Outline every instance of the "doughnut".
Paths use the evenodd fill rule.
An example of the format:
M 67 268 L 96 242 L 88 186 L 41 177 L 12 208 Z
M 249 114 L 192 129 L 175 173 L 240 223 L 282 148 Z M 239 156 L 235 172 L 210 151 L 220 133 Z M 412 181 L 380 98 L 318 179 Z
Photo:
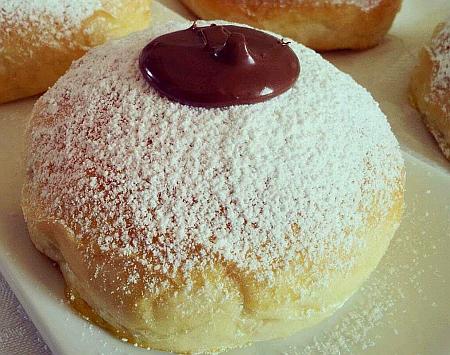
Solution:
M 431 43 L 420 51 L 419 62 L 413 72 L 410 87 L 410 98 L 412 103 L 422 115 L 423 120 L 426 126 L 434 137 L 445 157 L 450 161 L 450 17 L 445 21 L 437 26 L 431 39 Z
M 72 61 L 82 56 L 88 48 L 98 45 L 110 39 L 121 37 L 131 32 L 143 29 L 148 26 L 150 13 L 150 0 L 43 0 L 39 1 L 19 0 L 0 0 L 0 84 L 0 103 L 6 102 L 42 93 L 55 83 L 58 78 L 68 69 Z
M 309 47 L 319 51 L 324 51 L 340 49 L 366 49 L 378 45 L 390 28 L 395 17 L 401 6 L 401 0 L 279 0 L 275 1 L 265 0 L 181 0 L 183 4 L 200 18 L 209 20 L 222 19 L 250 25 L 255 27 L 272 31 L 293 39 Z
M 313 51 L 293 41 L 289 43 L 270 33 L 221 21 L 199 21 L 194 26 L 186 22 L 167 22 L 90 50 L 36 102 L 26 133 L 26 176 L 22 192 L 22 207 L 30 236 L 37 249 L 58 263 L 66 283 L 68 296 L 75 309 L 116 336 L 143 347 L 183 353 L 220 351 L 262 340 L 284 337 L 323 320 L 341 306 L 377 266 L 400 222 L 403 210 L 404 164 L 399 146 L 383 113 L 368 92 Z

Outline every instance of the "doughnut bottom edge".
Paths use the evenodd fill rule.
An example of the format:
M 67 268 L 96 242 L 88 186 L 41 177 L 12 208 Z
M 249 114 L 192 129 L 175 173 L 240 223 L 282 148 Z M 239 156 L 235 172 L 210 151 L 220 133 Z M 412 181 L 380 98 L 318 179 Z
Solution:
M 83 265 L 72 232 L 60 224 L 52 221 L 32 219 L 36 211 L 25 213 L 32 241 L 40 251 L 58 263 L 66 281 L 69 300 L 72 306 L 86 318 L 107 330 L 116 337 L 142 347 L 184 353 L 214 352 L 247 345 L 259 341 L 286 337 L 302 329 L 313 326 L 334 313 L 358 288 L 378 265 L 398 227 L 403 211 L 403 191 L 396 191 L 393 205 L 385 219 L 379 221 L 377 210 L 370 216 L 367 225 L 355 234 L 364 241 L 364 245 L 355 256 L 354 267 L 346 272 L 333 272 L 327 285 L 314 284 L 303 300 L 292 296 L 291 288 L 299 285 L 287 284 L 282 274 L 273 290 L 242 276 L 231 278 L 222 267 L 194 275 L 194 287 L 190 289 L 180 286 L 175 293 L 170 290 L 163 294 L 129 299 L 127 304 L 116 304 L 108 297 L 108 293 L 101 292 Z M 316 276 L 306 273 L 297 279 L 305 287 Z M 116 274 L 118 270 L 110 269 L 111 273 Z M 127 282 L 119 279 L 119 284 Z

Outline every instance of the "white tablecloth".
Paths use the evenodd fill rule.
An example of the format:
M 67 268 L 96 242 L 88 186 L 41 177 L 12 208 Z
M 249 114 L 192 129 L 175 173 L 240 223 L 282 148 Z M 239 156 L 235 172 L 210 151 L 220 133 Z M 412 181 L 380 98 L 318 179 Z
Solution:
M 52 353 L 41 338 L 38 331 L 28 317 L 1 274 L 0 275 L 0 355 L 49 355 Z

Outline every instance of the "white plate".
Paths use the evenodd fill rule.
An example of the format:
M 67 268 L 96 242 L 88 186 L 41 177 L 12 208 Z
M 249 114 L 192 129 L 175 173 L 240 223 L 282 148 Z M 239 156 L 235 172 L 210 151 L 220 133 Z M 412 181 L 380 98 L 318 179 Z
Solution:
M 319 325 L 284 340 L 259 343 L 247 348 L 232 351 L 228 354 L 336 354 L 340 353 L 391 354 L 450 354 L 450 286 L 448 278 L 450 270 L 450 164 L 444 160 L 413 110 L 406 103 L 406 88 L 409 71 L 414 63 L 416 50 L 431 33 L 432 24 L 445 16 L 444 9 L 450 14 L 450 4 L 446 1 L 427 2 L 426 7 L 418 0 L 408 0 L 393 29 L 384 44 L 372 50 L 358 53 L 340 53 L 325 56 L 342 69 L 350 73 L 373 93 L 388 116 L 405 153 L 407 166 L 406 215 L 400 228 L 381 264 L 361 290 L 340 310 L 331 318 Z M 63 292 L 64 284 L 58 269 L 46 258 L 37 252 L 29 240 L 20 210 L 19 197 L 23 174 L 21 159 L 23 130 L 34 100 L 30 99 L 0 106 L 0 269 L 54 354 L 163 354 L 159 352 L 143 350 L 122 342 L 82 319 L 70 309 L 64 300 Z M 156 6 L 160 18 L 173 17 L 171 13 Z M 172 9 L 177 9 L 176 3 L 171 2 Z

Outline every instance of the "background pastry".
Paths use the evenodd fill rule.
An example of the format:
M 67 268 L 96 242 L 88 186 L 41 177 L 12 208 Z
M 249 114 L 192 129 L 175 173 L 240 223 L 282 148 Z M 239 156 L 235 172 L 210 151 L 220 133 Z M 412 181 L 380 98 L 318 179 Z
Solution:
M 321 51 L 339 49 L 365 49 L 377 45 L 388 31 L 401 5 L 401 0 L 278 0 L 274 1 L 262 0 L 180 0 L 191 10 L 202 19 L 222 19 L 240 23 L 245 23 L 255 27 L 272 31 L 293 39 L 311 48 Z
M 293 42 L 289 45 L 300 61 L 300 76 L 290 89 L 272 99 L 255 104 L 215 108 L 193 107 L 169 100 L 146 81 L 139 69 L 139 55 L 149 41 L 163 34 L 188 28 L 191 24 L 174 22 L 158 26 L 94 49 L 76 63 L 36 104 L 27 133 L 27 175 L 23 191 L 22 206 L 31 237 L 36 247 L 58 263 L 80 311 L 91 316 L 119 336 L 143 346 L 179 352 L 217 351 L 255 341 L 285 336 L 326 318 L 345 302 L 378 264 L 399 224 L 403 206 L 403 162 L 398 145 L 383 114 L 367 91 L 312 51 Z M 199 21 L 198 26 L 209 26 L 208 22 Z M 195 38 L 209 38 L 203 32 Z
M 411 103 L 421 112 L 425 124 L 436 140 L 446 158 L 450 160 L 450 17 L 446 21 L 438 25 L 435 30 L 429 46 L 425 47 L 420 53 L 419 63 L 413 73 L 410 88 Z
M 73 60 L 82 56 L 88 48 L 98 45 L 112 38 L 120 37 L 134 31 L 142 29 L 148 26 L 150 15 L 150 0 L 79 0 L 75 1 L 65 0 L 56 1 L 52 0 L 33 1 L 23 0 L 0 0 L 0 103 L 44 92 L 67 70 Z

